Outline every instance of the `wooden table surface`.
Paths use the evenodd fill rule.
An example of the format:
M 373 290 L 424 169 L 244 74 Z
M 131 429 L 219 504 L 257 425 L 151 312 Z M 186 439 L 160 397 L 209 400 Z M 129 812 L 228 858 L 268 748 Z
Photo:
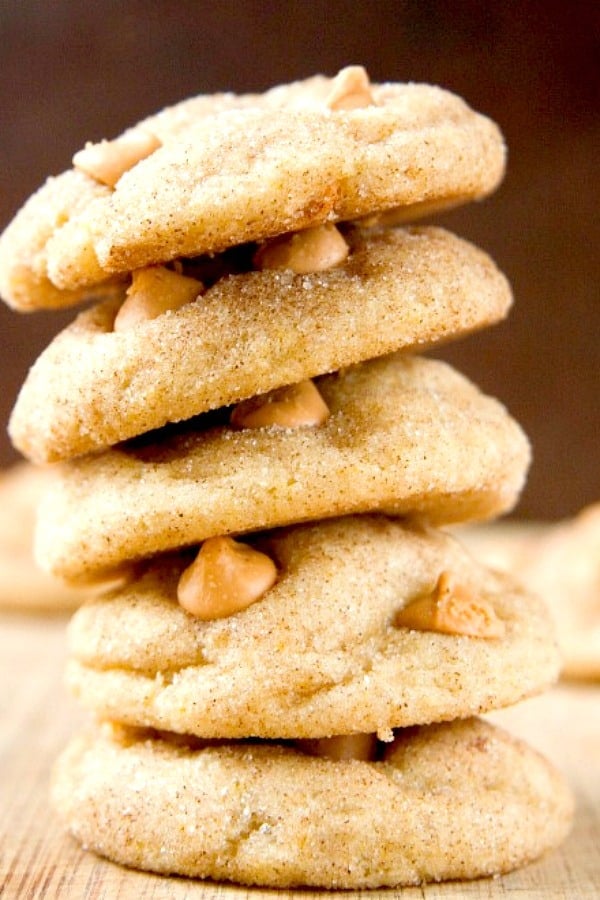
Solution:
M 168 900 L 215 897 L 224 900 L 265 897 L 308 898 L 324 894 L 308 891 L 262 891 L 155 876 L 123 869 L 82 850 L 62 829 L 48 805 L 48 783 L 51 764 L 83 717 L 62 688 L 62 672 L 65 650 L 65 617 L 40 617 L 3 614 L 0 618 L 0 896 L 4 898 L 42 898 Z M 400 890 L 341 894 L 345 898 L 405 897 L 446 898 L 499 898 L 511 893 L 524 898 L 600 898 L 600 685 L 562 684 L 548 693 L 492 717 L 523 737 L 553 760 L 568 777 L 576 796 L 577 812 L 573 831 L 562 847 L 542 860 L 508 876 L 468 883 L 437 885 Z

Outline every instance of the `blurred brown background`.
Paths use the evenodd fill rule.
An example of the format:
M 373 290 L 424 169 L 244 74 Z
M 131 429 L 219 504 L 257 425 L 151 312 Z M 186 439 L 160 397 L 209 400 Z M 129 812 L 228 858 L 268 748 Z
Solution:
M 69 167 L 72 153 L 87 141 L 111 136 L 151 112 L 191 94 L 219 90 L 249 91 L 323 71 L 329 75 L 348 63 L 364 63 L 373 80 L 412 80 L 438 83 L 463 95 L 471 105 L 500 122 L 510 150 L 508 179 L 490 200 L 440 217 L 439 221 L 488 250 L 512 281 L 517 303 L 507 324 L 447 348 L 441 354 L 505 403 L 531 436 L 535 462 L 518 511 L 525 518 L 565 517 L 600 496 L 598 437 L 600 372 L 598 280 L 598 211 L 597 172 L 599 125 L 599 5 L 594 2 L 552 2 L 484 3 L 479 0 L 365 0 L 297 0 L 293 2 L 157 0 L 80 0 L 0 0 L 1 65 L 0 70 L 0 229 L 45 177 Z M 74 312 L 21 316 L 0 305 L 2 337 L 0 465 L 15 459 L 3 427 L 28 367 L 53 334 L 73 318 Z

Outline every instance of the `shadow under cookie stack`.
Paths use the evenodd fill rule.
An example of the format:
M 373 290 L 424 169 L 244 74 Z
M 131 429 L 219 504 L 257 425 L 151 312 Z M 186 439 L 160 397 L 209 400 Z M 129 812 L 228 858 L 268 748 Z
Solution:
M 363 68 L 350 66 L 331 79 L 320 76 L 258 95 L 199 96 L 154 115 L 112 141 L 89 144 L 75 156 L 73 169 L 49 180 L 27 203 L 0 239 L 0 289 L 6 301 L 21 311 L 96 300 L 40 355 L 21 390 L 9 425 L 13 443 L 32 462 L 56 464 L 56 476 L 39 509 L 36 552 L 40 565 L 71 583 L 107 582 L 107 590 L 78 609 L 70 625 L 67 682 L 95 722 L 66 749 L 55 768 L 52 801 L 71 832 L 88 848 L 112 860 L 149 871 L 273 887 L 369 888 L 492 875 L 523 865 L 559 843 L 569 829 L 573 801 L 560 775 L 534 751 L 477 716 L 546 689 L 557 677 L 560 662 L 544 605 L 511 579 L 477 564 L 440 525 L 493 518 L 514 508 L 529 465 L 528 441 L 504 408 L 442 362 L 414 354 L 502 320 L 512 303 L 507 281 L 484 253 L 441 228 L 405 226 L 414 218 L 490 194 L 504 174 L 504 143 L 495 125 L 446 91 L 423 84 L 371 84 Z

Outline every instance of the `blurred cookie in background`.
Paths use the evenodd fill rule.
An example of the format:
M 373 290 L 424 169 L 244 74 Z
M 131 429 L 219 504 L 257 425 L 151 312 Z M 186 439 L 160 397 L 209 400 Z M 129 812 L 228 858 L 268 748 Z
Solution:
M 490 565 L 517 575 L 528 589 L 535 591 L 547 602 L 556 622 L 563 659 L 563 676 L 569 678 L 600 680 L 600 501 L 586 507 L 572 518 L 550 524 L 536 523 L 500 522 L 485 526 L 462 528 L 458 530 L 461 538 L 476 557 Z
M 0 608 L 35 612 L 64 611 L 73 609 L 91 592 L 90 588 L 72 587 L 38 569 L 33 557 L 33 538 L 37 503 L 55 475 L 51 467 L 35 467 L 25 462 L 18 462 L 0 471 Z

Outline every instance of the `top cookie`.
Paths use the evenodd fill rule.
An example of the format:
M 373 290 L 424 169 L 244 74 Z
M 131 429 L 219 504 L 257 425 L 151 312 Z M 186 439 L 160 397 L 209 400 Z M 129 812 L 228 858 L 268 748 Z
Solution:
M 47 182 L 23 207 L 0 240 L 0 294 L 16 309 L 66 306 L 97 290 L 98 286 L 143 266 L 219 251 L 238 244 L 330 222 L 356 219 L 400 207 L 414 207 L 411 212 L 463 202 L 490 194 L 503 176 L 505 152 L 501 134 L 493 122 L 471 110 L 459 97 L 434 86 L 413 84 L 370 85 L 365 71 L 353 66 L 332 79 L 319 76 L 258 95 L 221 95 L 196 97 L 148 118 L 115 141 L 89 147 L 74 157 L 80 172 L 68 172 Z

